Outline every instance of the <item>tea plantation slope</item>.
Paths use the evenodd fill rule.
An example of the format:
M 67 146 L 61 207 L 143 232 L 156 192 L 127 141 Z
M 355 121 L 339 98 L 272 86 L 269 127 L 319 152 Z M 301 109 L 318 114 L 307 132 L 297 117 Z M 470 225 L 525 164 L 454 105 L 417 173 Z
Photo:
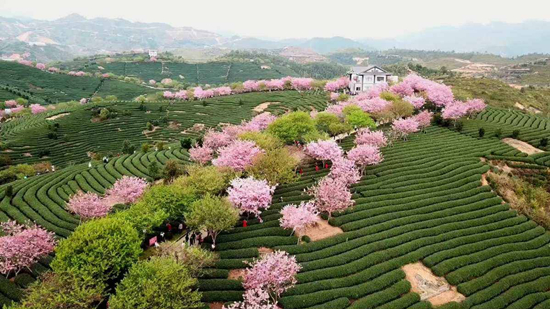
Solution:
M 297 239 L 278 226 L 279 211 L 284 205 L 308 199 L 303 193 L 304 189 L 326 174 L 327 170 L 316 172 L 313 165 L 304 170 L 304 175 L 298 183 L 281 187 L 276 190 L 273 206 L 262 215 L 264 223 L 251 222 L 247 228 L 240 227 L 218 237 L 221 260 L 210 278 L 200 280 L 200 286 L 206 302 L 239 300 L 243 292 L 241 282 L 226 279 L 230 269 L 244 268 L 242 261 L 258 256 L 258 246 L 282 249 L 296 256 L 303 268 L 297 277 L 298 285 L 283 296 L 281 303 L 285 309 L 316 308 L 431 308 L 429 303 L 420 301 L 418 295 L 410 293 L 410 284 L 406 281 L 401 266 L 419 261 L 431 268 L 436 275 L 444 277 L 468 298 L 463 303 L 452 308 L 530 308 L 548 303 L 550 298 L 550 235 L 540 226 L 513 211 L 486 186 L 480 186 L 481 175 L 490 168 L 478 158 L 490 155 L 519 155 L 518 151 L 495 139 L 477 139 L 445 129 L 433 127 L 425 134 L 416 134 L 407 141 L 383 149 L 385 160 L 382 164 L 368 169 L 366 176 L 353 187 L 355 207 L 331 219 L 331 224 L 342 228 L 345 233 L 327 239 L 296 246 Z M 350 139 L 343 142 L 348 149 L 354 142 Z
M 486 136 L 490 137 L 494 136 L 497 130 L 501 130 L 503 136 L 511 136 L 513 132 L 517 130 L 520 134 L 517 138 L 543 150 L 550 150 L 549 146 L 541 146 L 540 142 L 542 138 L 550 138 L 550 118 L 534 114 L 529 114 L 516 110 L 511 110 L 490 108 L 481 113 L 474 119 L 464 121 L 464 126 L 463 133 L 473 136 L 478 136 L 480 128 L 484 128 Z
M 258 113 L 252 110 L 262 103 L 271 102 L 266 111 L 276 114 L 280 114 L 288 110 L 322 110 L 328 104 L 326 94 L 313 92 L 301 93 L 294 91 L 250 93 L 216 98 L 203 101 L 179 102 L 162 101 L 144 103 L 144 109 L 140 109 L 140 103 L 130 101 L 95 103 L 71 110 L 69 115 L 50 121 L 39 115 L 30 117 L 23 121 L 2 124 L 1 135 L 8 148 L 0 153 L 9 155 L 15 164 L 41 161 L 40 153 L 46 150 L 49 152 L 47 160 L 56 165 L 65 165 L 71 162 L 77 163 L 87 160 L 89 152 L 119 152 L 125 139 L 139 147 L 143 142 L 164 141 L 176 141 L 185 136 L 195 136 L 202 133 L 190 129 L 195 125 L 202 124 L 208 127 L 215 127 L 222 123 L 230 123 L 237 124 L 252 117 Z M 118 117 L 97 122 L 92 122 L 92 109 L 107 107 L 117 111 Z M 145 132 L 147 122 L 161 121 L 160 126 L 152 132 Z M 48 128 L 48 124 L 59 124 L 56 134 L 56 139 L 51 138 L 52 131 Z M 60 110 L 54 113 L 59 114 L 67 111 Z

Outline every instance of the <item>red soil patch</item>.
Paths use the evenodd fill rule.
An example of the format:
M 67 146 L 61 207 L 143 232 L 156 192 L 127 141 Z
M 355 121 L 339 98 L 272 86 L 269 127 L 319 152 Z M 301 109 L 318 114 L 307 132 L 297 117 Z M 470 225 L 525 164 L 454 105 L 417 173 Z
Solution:
M 297 230 L 296 235 L 300 238 L 306 234 L 311 240 L 311 241 L 315 241 L 331 237 L 343 233 L 343 231 L 341 228 L 332 226 L 327 221 L 320 218 L 316 225 L 309 227 L 304 230 L 299 232 Z
M 224 304 L 223 302 L 213 302 L 208 304 L 210 309 L 222 309 Z
M 260 257 L 262 257 L 266 255 L 274 252 L 274 250 L 270 248 L 265 247 L 261 247 L 257 249 L 259 250 L 258 251 L 260 255 Z
M 439 306 L 451 302 L 461 302 L 465 300 L 465 296 L 458 292 L 455 286 L 450 285 L 443 277 L 439 277 L 433 274 L 431 270 L 425 266 L 420 262 L 409 264 L 402 267 L 402 270 L 406 273 L 406 278 L 411 284 L 411 291 L 419 294 L 421 299 L 429 301 L 434 306 Z

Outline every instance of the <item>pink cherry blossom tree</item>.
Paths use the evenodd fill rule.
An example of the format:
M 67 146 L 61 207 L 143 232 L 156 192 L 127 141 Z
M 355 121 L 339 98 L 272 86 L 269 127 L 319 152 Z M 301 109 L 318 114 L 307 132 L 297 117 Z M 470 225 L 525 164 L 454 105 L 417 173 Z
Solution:
M 204 147 L 212 149 L 213 151 L 217 151 L 218 149 L 229 145 L 233 142 L 234 138 L 229 134 L 225 132 L 216 131 L 212 130 L 208 130 L 205 134 L 203 138 L 203 145 Z
M 83 220 L 95 218 L 102 217 L 106 216 L 112 208 L 113 205 L 109 204 L 99 196 L 97 194 L 89 192 L 84 194 L 82 191 L 78 191 L 77 193 L 71 196 L 67 204 L 67 208 L 73 213 L 79 216 Z
M 248 166 L 252 165 L 254 158 L 265 151 L 256 146 L 255 142 L 251 141 L 246 141 L 238 140 L 225 147 L 219 149 L 219 156 L 212 161 L 213 165 L 218 166 L 230 167 L 236 171 L 244 171 Z
M 282 216 L 279 220 L 281 227 L 285 229 L 291 229 L 295 232 L 298 231 L 298 232 L 302 231 L 308 227 L 313 225 L 317 223 L 320 219 L 318 216 L 319 213 L 315 206 L 314 202 L 311 201 L 305 202 L 302 201 L 299 206 L 293 205 L 288 205 L 284 207 L 280 212 Z
M 483 100 L 481 99 L 472 99 L 465 102 L 468 108 L 468 114 L 470 115 L 474 115 L 478 113 L 483 111 L 486 107 L 487 106 Z
M 281 79 L 273 79 L 265 82 L 266 88 L 271 91 L 278 90 L 284 90 L 285 81 Z
M 372 131 L 368 128 L 360 129 L 356 135 L 355 144 L 360 145 L 369 145 L 381 148 L 386 146 L 388 142 L 387 138 L 382 131 Z
M 247 92 L 249 92 L 258 91 L 260 88 L 260 83 L 254 80 L 248 80 L 243 83 L 244 90 Z
M 317 160 L 325 161 L 329 160 L 333 160 L 339 157 L 343 157 L 343 151 L 337 143 L 333 140 L 328 140 L 324 141 L 320 140 L 316 142 L 310 142 L 305 146 L 304 153 L 308 155 Z
M 242 178 L 233 179 L 230 186 L 227 191 L 229 201 L 237 208 L 238 208 L 241 214 L 246 213 L 255 215 L 263 223 L 261 216 L 260 218 L 261 211 L 269 208 L 270 207 L 275 186 L 270 186 L 266 180 L 258 180 L 251 177 L 242 179 Z
M 268 294 L 273 304 L 277 304 L 281 294 L 293 287 L 297 282 L 295 275 L 301 270 L 301 266 L 297 262 L 295 256 L 291 256 L 286 252 L 278 250 L 248 264 L 252 267 L 246 270 L 243 286 L 247 291 L 252 290 L 263 290 Z
M 265 130 L 269 125 L 270 124 L 277 119 L 277 117 L 268 112 L 264 112 L 264 113 L 259 114 L 251 119 L 249 122 L 243 124 L 243 129 L 246 131 L 257 131 L 257 132 Z
M 30 107 L 32 114 L 37 114 L 42 113 L 47 111 L 47 108 L 38 104 L 31 104 Z
M 455 121 L 467 115 L 469 110 L 469 106 L 462 102 L 458 101 L 454 101 L 453 103 L 449 104 L 443 109 L 442 113 L 442 117 L 445 119 L 455 120 Z
M 383 161 L 383 156 L 378 147 L 373 146 L 369 145 L 359 145 L 352 149 L 348 153 L 348 158 L 353 161 L 359 166 L 361 167 L 361 172 L 364 173 L 364 171 L 367 166 L 376 165 Z
M 407 102 L 408 102 L 412 105 L 417 109 L 419 109 L 423 107 L 426 101 L 424 97 L 412 95 L 410 96 L 406 96 L 402 99 Z
M 307 91 L 312 89 L 313 78 L 293 78 L 291 82 L 293 89 L 300 91 Z
M 59 73 L 60 71 L 60 69 L 56 67 L 49 67 L 48 70 L 49 72 L 54 73 Z
M 141 178 L 135 177 L 123 176 L 122 178 L 117 180 L 114 184 L 113 187 L 107 190 L 104 198 L 106 203 L 111 205 L 118 204 L 131 204 L 136 202 L 143 194 L 148 185 L 147 181 Z
M 357 104 L 363 111 L 370 113 L 375 113 L 383 111 L 387 109 L 391 106 L 391 102 L 385 100 L 381 98 L 371 98 L 373 99 L 362 100 L 358 101 Z
M 13 272 L 16 276 L 23 268 L 29 268 L 41 258 L 47 255 L 53 251 L 56 244 L 54 233 L 49 232 L 37 225 L 32 225 L 28 226 L 19 224 L 14 221 L 0 222 L 0 228 L 5 236 L 0 236 L 0 273 L 8 275 Z
M 232 92 L 231 88 L 229 87 L 219 87 L 214 89 L 213 90 L 215 95 L 220 96 L 226 96 L 231 94 Z
M 6 101 L 5 102 L 5 106 L 9 108 L 12 108 L 17 106 L 18 105 L 16 101 L 14 100 L 8 100 Z
M 213 158 L 213 150 L 210 148 L 205 146 L 201 146 L 195 145 L 195 146 L 189 149 L 190 160 L 194 162 L 196 162 L 202 165 L 206 164 L 212 160 Z
M 402 119 L 398 119 L 393 121 L 392 128 L 398 136 L 404 139 L 406 139 L 409 134 L 414 133 L 419 131 L 419 123 L 415 120 L 409 117 L 409 118 Z
M 414 116 L 412 118 L 419 124 L 419 128 L 423 131 L 425 131 L 425 129 L 431 125 L 431 121 L 433 117 L 433 113 L 425 110 Z
M 228 306 L 224 305 L 223 309 L 280 309 L 277 305 L 270 303 L 270 299 L 269 295 L 266 290 L 262 289 L 249 289 L 244 292 L 243 296 L 244 300 L 240 302 L 233 303 Z
M 36 68 L 40 70 L 44 70 L 46 69 L 46 65 L 43 63 L 37 63 L 36 66 Z
M 153 86 L 157 84 L 157 82 L 156 81 L 151 79 L 152 80 L 149 80 L 148 84 L 149 82 L 149 85 Z
M 338 180 L 344 183 L 348 186 L 357 183 L 361 178 L 360 171 L 356 167 L 355 162 L 347 158 L 339 157 L 333 161 L 328 177 Z
M 345 210 L 354 204 L 351 193 L 347 187 L 346 183 L 340 179 L 336 179 L 329 177 L 324 177 L 317 185 L 309 189 L 309 194 L 313 196 L 317 207 L 319 211 L 328 213 L 330 218 L 334 212 Z
M 340 94 L 335 92 L 331 92 L 330 95 L 330 100 L 333 101 L 337 101 L 340 95 Z

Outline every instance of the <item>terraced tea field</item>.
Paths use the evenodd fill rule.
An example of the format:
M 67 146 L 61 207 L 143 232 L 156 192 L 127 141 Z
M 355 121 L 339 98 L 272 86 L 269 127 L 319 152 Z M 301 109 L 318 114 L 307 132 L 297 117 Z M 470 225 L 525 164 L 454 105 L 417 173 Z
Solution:
M 404 265 L 421 261 L 439 276 L 443 276 L 468 298 L 462 303 L 449 305 L 444 308 L 548 308 L 550 304 L 550 235 L 540 226 L 511 210 L 489 187 L 480 185 L 481 175 L 490 168 L 480 161 L 480 157 L 492 155 L 522 156 L 518 151 L 496 139 L 477 139 L 445 129 L 435 127 L 384 150 L 385 162 L 369 169 L 362 181 L 353 187 L 356 206 L 330 220 L 331 224 L 342 228 L 344 233 L 334 237 L 302 245 L 296 245 L 297 239 L 278 226 L 279 211 L 284 205 L 308 199 L 302 191 L 327 171 L 315 172 L 313 165 L 304 170 L 304 177 L 297 183 L 276 189 L 273 208 L 265 212 L 263 224 L 252 224 L 245 228 L 240 227 L 218 238 L 221 260 L 211 278 L 200 280 L 205 302 L 239 300 L 243 291 L 240 282 L 226 279 L 230 269 L 244 268 L 242 261 L 258 255 L 257 247 L 282 249 L 296 256 L 303 268 L 298 275 L 298 286 L 283 295 L 281 303 L 285 309 L 312 308 L 432 308 L 428 302 L 420 301 L 418 294 L 410 293 L 410 285 L 400 267 Z M 353 142 L 347 139 L 343 144 L 350 148 Z
M 319 110 L 323 110 L 328 102 L 325 93 L 301 93 L 293 91 L 264 93 L 251 93 L 215 98 L 203 101 L 183 102 L 172 102 L 166 101 L 145 103 L 144 111 L 137 102 L 127 101 L 91 104 L 69 110 L 59 109 L 53 112 L 33 116 L 30 120 L 9 122 L 2 125 L 1 138 L 8 148 L 0 153 L 9 155 L 15 163 L 25 163 L 41 161 L 40 152 L 49 150 L 48 160 L 57 165 L 63 166 L 69 163 L 78 163 L 87 160 L 87 152 L 120 152 L 124 140 L 128 140 L 138 147 L 144 142 L 163 141 L 176 141 L 185 136 L 195 136 L 199 133 L 189 130 L 195 125 L 204 125 L 208 127 L 215 127 L 220 123 L 239 123 L 243 120 L 251 118 L 255 113 L 252 109 L 265 102 L 273 102 L 266 110 L 278 115 L 289 109 L 309 110 L 313 108 Z M 108 107 L 118 111 L 118 117 L 104 121 L 92 122 L 92 109 Z M 145 132 L 147 122 L 161 121 L 160 127 L 151 132 Z M 56 140 L 47 136 L 51 131 L 47 125 L 59 124 Z M 47 120 L 51 115 L 70 114 L 54 120 Z

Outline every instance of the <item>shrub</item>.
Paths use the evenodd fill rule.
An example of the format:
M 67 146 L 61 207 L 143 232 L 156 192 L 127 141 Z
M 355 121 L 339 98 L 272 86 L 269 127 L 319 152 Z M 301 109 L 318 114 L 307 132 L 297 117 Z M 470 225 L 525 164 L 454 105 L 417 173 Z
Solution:
M 79 226 L 70 237 L 61 241 L 56 249 L 56 256 L 51 264 L 52 269 L 56 272 L 71 272 L 76 276 L 82 278 L 89 276 L 94 279 L 103 281 L 116 278 L 123 274 L 129 266 L 136 262 L 142 251 L 140 247 L 141 241 L 137 232 L 129 222 L 115 218 L 104 218 L 96 220 L 90 221 Z
M 495 132 L 495 137 L 500 138 L 502 135 L 502 129 L 498 128 Z
M 183 174 L 184 172 L 183 166 L 177 161 L 175 160 L 167 160 L 165 164 L 163 171 L 163 178 L 170 182 L 177 177 Z
M 520 134 L 520 130 L 514 130 L 512 133 L 511 137 L 515 139 L 516 139 L 518 138 Z
M 269 125 L 268 132 L 279 138 L 289 144 L 295 141 L 304 141 L 304 136 L 311 134 L 318 133 L 313 120 L 306 112 L 293 112 L 280 117 Z
M 183 149 L 187 149 L 187 150 L 191 148 L 196 142 L 193 138 L 187 137 L 185 138 L 180 140 L 180 144 Z
M 334 123 L 330 124 L 328 132 L 331 134 L 329 135 L 335 136 L 344 133 L 349 132 L 354 129 L 353 128 L 351 124 L 347 123 L 342 123 L 338 122 L 340 123 Z
M 57 309 L 62 308 L 79 309 L 96 308 L 103 299 L 105 286 L 104 284 L 87 276 L 81 277 L 75 275 L 69 272 L 48 272 L 43 274 L 39 281 L 34 282 L 28 289 L 24 298 L 19 304 L 9 307 L 9 309 L 22 309 L 26 308 L 43 309 Z
M 168 218 L 176 220 L 178 219 L 182 219 L 187 209 L 197 198 L 196 192 L 191 188 L 187 187 L 183 188 L 175 185 L 157 185 L 152 187 L 144 194 L 140 203 L 144 203 L 153 208 L 154 209 L 162 209 L 168 214 Z
M 457 132 L 461 132 L 462 131 L 464 126 L 463 122 L 457 121 L 455 124 L 455 128 Z
M 11 185 L 10 185 L 6 187 L 5 194 L 8 197 L 12 197 L 14 192 L 13 190 L 13 186 Z
M 115 295 L 111 296 L 109 303 L 111 309 L 138 309 L 161 308 L 172 309 L 195 308 L 202 308 L 201 299 L 201 294 L 196 290 L 197 280 L 191 277 L 188 271 L 184 266 L 169 258 L 163 258 L 155 257 L 149 260 L 140 262 L 136 264 L 130 269 L 128 274 L 120 283 L 117 287 Z
M 204 268 L 214 267 L 219 258 L 214 252 L 201 248 L 198 246 L 191 246 L 184 243 L 183 245 L 174 245 L 174 243 L 165 242 L 161 244 L 156 252 L 157 256 L 169 258 L 186 267 L 192 277 L 198 277 L 210 273 L 210 270 L 205 270 Z
M 155 161 L 154 161 L 150 163 L 148 167 L 148 173 L 152 178 L 157 179 L 160 177 L 160 169 L 159 164 Z
M 479 137 L 482 138 L 484 137 L 485 133 L 485 129 L 483 128 L 479 128 L 478 133 Z
M 246 169 L 247 173 L 253 176 L 257 179 L 264 179 L 268 181 L 270 185 L 291 183 L 297 180 L 298 177 L 295 170 L 299 162 L 299 160 L 291 155 L 287 148 L 282 148 L 269 151 L 256 157 L 253 161 L 253 164 Z
M 250 131 L 251 132 L 246 132 L 239 135 L 239 138 L 243 140 L 254 141 L 257 146 L 265 150 L 270 150 L 282 147 L 284 144 L 282 140 L 275 136 L 267 133 Z
M 159 205 L 153 204 L 148 204 L 140 201 L 128 208 L 123 206 L 122 208 L 110 217 L 122 219 L 128 224 L 132 225 L 134 229 L 138 231 L 140 235 L 145 234 L 154 228 L 159 226 L 169 218 L 168 214 L 165 210 L 161 209 Z
M 548 144 L 548 139 L 549 138 L 545 137 L 541 139 L 539 145 L 541 147 L 546 147 Z
M 151 145 L 147 143 L 143 143 L 141 147 L 141 151 L 145 153 L 149 151 L 151 147 Z
M 125 140 L 123 143 L 121 151 L 125 154 L 130 154 L 134 153 L 135 149 L 135 146 L 131 144 L 132 143 L 128 140 Z
M 412 115 L 414 111 L 414 106 L 411 104 L 405 101 L 399 99 L 397 100 L 392 102 L 392 103 L 389 108 L 389 112 L 392 114 L 394 119 L 407 117 L 412 116 Z

